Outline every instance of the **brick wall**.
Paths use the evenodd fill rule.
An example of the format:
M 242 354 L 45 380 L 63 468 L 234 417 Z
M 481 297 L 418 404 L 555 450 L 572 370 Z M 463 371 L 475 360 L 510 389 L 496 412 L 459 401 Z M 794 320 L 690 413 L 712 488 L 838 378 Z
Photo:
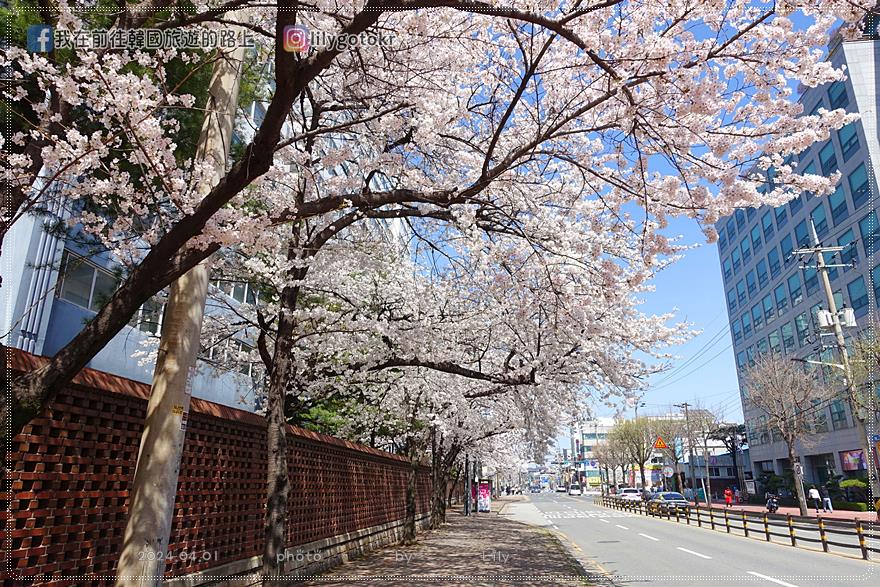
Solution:
M 129 483 L 133 473 L 150 387 L 133 381 L 86 369 L 14 440 L 8 457 L 11 518 L 6 519 L 3 542 L 15 574 L 54 582 L 63 578 L 77 584 L 111 582 L 126 521 Z M 262 553 L 265 494 L 265 428 L 260 416 L 193 398 L 178 486 L 167 571 L 169 576 L 188 574 Z M 300 545 L 402 519 L 408 462 L 399 456 L 290 426 L 288 434 L 290 480 L 288 546 Z M 429 511 L 430 471 L 419 469 L 418 496 L 420 512 Z M 42 359 L 11 350 L 12 369 L 19 372 L 36 368 Z

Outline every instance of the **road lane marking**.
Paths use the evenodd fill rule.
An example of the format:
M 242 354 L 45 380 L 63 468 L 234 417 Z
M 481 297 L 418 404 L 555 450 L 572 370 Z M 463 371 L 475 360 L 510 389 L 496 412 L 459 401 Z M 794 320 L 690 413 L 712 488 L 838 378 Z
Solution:
M 766 580 L 786 587 L 797 587 L 796 585 L 782 581 L 778 579 L 755 572 L 751 571 L 747 571 L 749 574 Z
M 616 527 L 626 530 L 630 529 L 629 528 L 621 525 L 616 525 Z
M 710 559 L 713 557 L 706 555 L 681 547 L 677 547 L 677 549 L 691 554 L 705 559 Z
M 599 521 L 604 523 L 609 524 L 608 520 L 607 520 L 600 518 L 599 517 Z
M 644 537 L 653 541 L 658 541 L 660 540 L 656 538 L 642 533 L 639 533 L 640 536 Z

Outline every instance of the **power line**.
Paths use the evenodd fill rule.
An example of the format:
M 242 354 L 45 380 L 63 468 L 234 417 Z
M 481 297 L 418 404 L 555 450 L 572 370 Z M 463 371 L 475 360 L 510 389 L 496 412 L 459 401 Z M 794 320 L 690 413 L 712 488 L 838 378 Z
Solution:
M 693 355 L 685 361 L 674 368 L 669 372 L 660 380 L 655 384 L 659 386 L 663 384 L 671 378 L 675 377 L 679 373 L 704 355 L 709 349 L 717 344 L 721 340 L 723 335 L 729 332 L 729 325 L 726 324 L 714 335 Z
M 656 389 L 662 389 L 679 382 L 694 374 L 696 372 L 732 347 L 732 342 L 723 348 L 717 353 L 707 360 L 703 362 L 687 373 L 676 378 L 661 385 L 654 386 L 650 389 L 658 390 Z

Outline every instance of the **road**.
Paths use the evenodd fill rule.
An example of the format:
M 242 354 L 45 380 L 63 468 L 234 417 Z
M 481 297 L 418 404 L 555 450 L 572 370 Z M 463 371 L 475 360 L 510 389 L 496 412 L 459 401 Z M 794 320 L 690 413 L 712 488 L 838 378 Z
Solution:
M 714 585 L 779 585 L 791 587 L 822 586 L 849 586 L 866 583 L 876 584 L 880 576 L 880 565 L 874 562 L 775 544 L 654 518 L 593 505 L 591 496 L 576 497 L 551 493 L 530 496 L 531 501 L 511 504 L 508 515 L 515 519 L 552 528 L 577 547 L 574 551 L 614 577 L 614 583 L 620 585 L 648 584 L 662 586 L 709 584 Z

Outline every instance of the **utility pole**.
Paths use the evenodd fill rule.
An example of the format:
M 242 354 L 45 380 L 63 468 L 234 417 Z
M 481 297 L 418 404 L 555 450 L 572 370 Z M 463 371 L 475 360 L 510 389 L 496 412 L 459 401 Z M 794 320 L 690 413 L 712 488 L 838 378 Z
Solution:
M 129 512 L 116 579 L 116 587 L 152 586 L 162 584 L 169 543 L 180 463 L 185 437 L 192 385 L 199 349 L 201 326 L 209 284 L 210 268 L 207 259 L 172 283 L 165 311 L 158 353 L 129 503 Z M 214 173 L 199 185 L 199 193 L 206 196 L 219 181 L 226 169 L 238 99 L 241 68 L 246 48 L 241 46 L 219 55 L 212 74 L 206 111 L 196 155 L 197 160 L 209 162 Z
M 811 248 L 797 249 L 792 254 L 807 258 L 815 256 L 817 269 L 826 299 L 832 332 L 841 363 L 837 364 L 806 360 L 802 362 L 838 368 L 843 370 L 847 394 L 859 442 L 866 462 L 870 494 L 876 498 L 878 491 L 877 474 L 872 444 L 869 440 L 863 414 L 863 409 L 856 390 L 840 317 L 836 304 L 828 272 L 829 267 L 843 267 L 848 268 L 855 265 L 843 264 L 835 264 L 830 266 L 825 262 L 824 253 L 838 254 L 846 247 L 836 246 L 825 247 L 820 244 L 815 227 L 811 218 L 810 222 Z M 854 322 L 846 325 L 852 327 L 856 326 Z M 819 331 L 820 348 L 822 332 Z M 807 265 L 801 267 L 806 270 Z
M 691 489 L 695 492 L 696 489 L 695 484 L 694 461 L 693 445 L 689 421 L 689 410 L 690 404 L 686 402 L 679 404 L 675 404 L 675 406 L 684 410 L 686 422 L 686 431 L 689 456 L 689 472 Z

